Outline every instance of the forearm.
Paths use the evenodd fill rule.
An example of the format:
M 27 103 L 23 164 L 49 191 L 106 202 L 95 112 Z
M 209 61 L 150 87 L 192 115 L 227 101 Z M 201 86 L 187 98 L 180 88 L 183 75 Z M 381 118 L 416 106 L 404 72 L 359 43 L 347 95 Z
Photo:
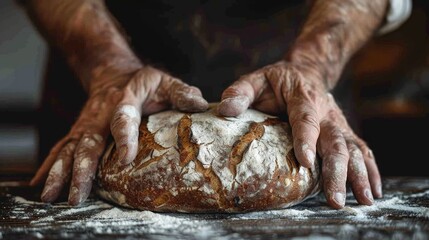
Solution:
M 102 0 L 64 0 L 60 1 L 52 0 L 31 0 L 28 4 L 29 13 L 38 28 L 48 41 L 62 51 L 70 66 L 81 81 L 85 89 L 90 92 L 102 86 L 107 86 L 114 83 L 111 80 L 129 73 L 133 73 L 142 65 L 130 48 L 122 33 L 118 29 L 114 20 L 106 9 Z
M 309 15 L 296 41 L 287 57 L 289 61 L 299 64 L 307 65 L 317 69 L 327 89 L 332 89 L 336 84 L 344 66 L 350 58 L 374 33 L 378 28 L 384 18 L 388 3 L 388 0 L 379 0 L 375 1 L 371 0 L 314 0 Z

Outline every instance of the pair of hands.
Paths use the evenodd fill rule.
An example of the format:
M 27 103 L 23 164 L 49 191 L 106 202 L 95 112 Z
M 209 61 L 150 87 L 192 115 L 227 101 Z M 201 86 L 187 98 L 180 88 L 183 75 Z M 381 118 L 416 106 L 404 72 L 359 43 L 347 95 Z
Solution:
M 243 76 L 224 91 L 218 108 L 219 114 L 227 116 L 237 116 L 251 106 L 261 111 L 273 114 L 287 112 L 292 130 L 295 154 L 300 164 L 305 167 L 312 167 L 318 153 L 322 160 L 322 172 L 324 193 L 330 206 L 339 209 L 345 205 L 346 183 L 349 182 L 355 197 L 360 204 L 371 205 L 374 197 L 382 197 L 381 180 L 375 160 L 370 149 L 351 129 L 339 107 L 322 82 L 322 76 L 312 68 L 283 61 L 281 61 Z M 99 160 L 106 145 L 106 140 L 111 132 L 124 165 L 131 163 L 137 155 L 138 132 L 141 116 L 151 114 L 172 107 L 182 111 L 195 112 L 206 110 L 208 106 L 199 89 L 154 68 L 145 66 L 131 75 L 125 74 L 91 92 L 87 101 L 78 119 L 67 135 L 54 146 L 30 184 L 35 186 L 47 178 L 41 198 L 45 202 L 54 202 L 64 188 L 70 181 L 69 204 L 77 205 L 85 200 L 90 193 Z

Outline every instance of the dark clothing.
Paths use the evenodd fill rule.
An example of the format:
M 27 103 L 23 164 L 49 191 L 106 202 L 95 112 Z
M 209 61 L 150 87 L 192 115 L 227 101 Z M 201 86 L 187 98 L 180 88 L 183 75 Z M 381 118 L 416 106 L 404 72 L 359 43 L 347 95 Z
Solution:
M 201 89 L 205 98 L 209 101 L 218 101 L 223 90 L 241 75 L 279 60 L 284 55 L 296 34 L 303 18 L 302 11 L 304 4 L 297 4 L 303 1 L 259 1 L 255 0 L 225 1 L 214 0 L 206 1 L 186 1 L 187 5 L 180 1 L 127 1 L 126 5 L 121 1 L 110 0 L 106 2 L 109 9 L 125 30 L 130 37 L 131 45 L 143 62 L 150 63 Z

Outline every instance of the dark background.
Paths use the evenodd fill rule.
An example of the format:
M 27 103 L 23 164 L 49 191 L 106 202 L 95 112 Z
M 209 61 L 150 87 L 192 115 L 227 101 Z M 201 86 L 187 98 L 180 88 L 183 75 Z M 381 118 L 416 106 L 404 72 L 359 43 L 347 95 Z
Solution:
M 429 159 L 427 152 L 429 148 L 429 71 L 429 25 L 428 20 L 429 4 L 428 0 L 414 0 L 412 16 L 398 29 L 382 36 L 376 36 L 361 49 L 348 64 L 338 85 L 334 92 L 336 97 L 342 100 L 342 106 L 355 130 L 368 144 L 373 150 L 380 168 L 382 175 L 428 176 L 429 172 L 425 167 Z M 47 51 L 46 45 L 25 14 L 13 0 L 1 0 L 0 5 L 0 174 L 9 174 L 13 171 L 31 174 L 37 167 L 38 130 L 35 124 L 41 99 L 40 95 Z

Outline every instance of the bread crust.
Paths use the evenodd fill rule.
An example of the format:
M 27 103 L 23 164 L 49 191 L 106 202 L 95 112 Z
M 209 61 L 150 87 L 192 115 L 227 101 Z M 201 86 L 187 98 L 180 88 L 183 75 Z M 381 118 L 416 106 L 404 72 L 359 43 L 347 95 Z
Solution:
M 139 140 L 138 155 L 130 166 L 118 167 L 118 156 L 114 143 L 110 143 L 103 157 L 97 173 L 97 193 L 104 199 L 126 207 L 161 212 L 190 212 L 194 213 L 223 212 L 232 213 L 284 208 L 297 204 L 318 193 L 321 185 L 319 160 L 312 169 L 301 167 L 295 158 L 289 124 L 275 117 L 250 109 L 238 117 L 221 117 L 216 114 L 216 105 L 212 106 L 208 111 L 201 113 L 184 113 L 172 110 L 155 114 L 143 119 L 139 129 Z

